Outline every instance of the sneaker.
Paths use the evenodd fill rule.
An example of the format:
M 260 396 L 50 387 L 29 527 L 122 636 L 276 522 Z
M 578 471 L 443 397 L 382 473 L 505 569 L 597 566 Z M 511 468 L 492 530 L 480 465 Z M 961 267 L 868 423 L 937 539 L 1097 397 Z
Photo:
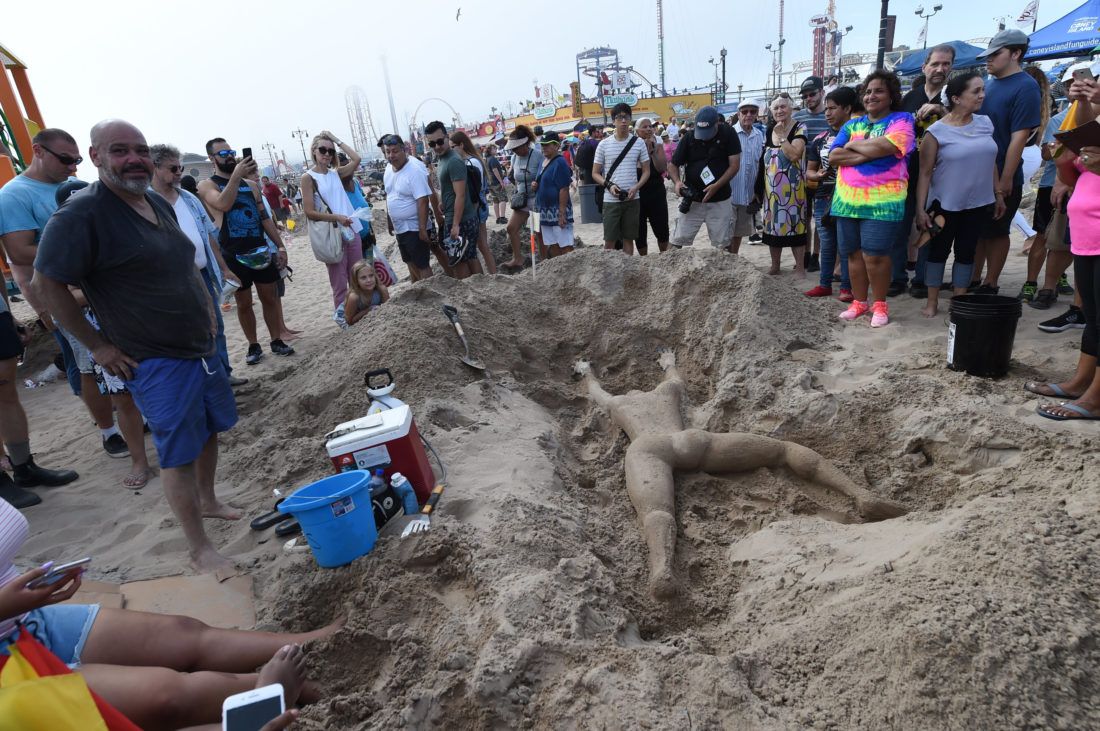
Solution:
M 850 303 L 854 301 L 854 296 L 851 290 L 847 289 L 841 288 L 839 293 L 838 300 L 843 303 Z
M 811 255 L 807 264 L 805 268 L 807 272 L 816 272 L 820 271 L 820 260 L 818 254 Z
M 927 299 L 928 295 L 928 287 L 923 283 L 914 282 L 910 287 L 909 291 L 912 298 L 921 299 Z
M 762 243 L 762 236 L 758 233 L 754 233 L 750 235 L 748 241 L 752 244 L 758 244 Z
M 872 312 L 871 327 L 883 327 L 889 323 L 888 304 L 884 301 L 875 301 L 871 307 Z
M 889 285 L 887 292 L 887 297 L 895 297 L 907 291 L 907 282 L 892 281 Z
M 277 339 L 270 342 L 270 349 L 274 354 L 282 356 L 288 356 L 294 354 L 294 350 L 292 346 L 286 344 L 281 339 Z
M 1084 315 L 1082 310 L 1076 306 L 1072 306 L 1064 313 L 1056 317 L 1038 324 L 1038 328 L 1042 331 L 1050 333 L 1059 333 L 1071 329 L 1083 329 L 1086 327 Z
M 1055 291 L 1050 289 L 1043 289 L 1038 291 L 1033 301 L 1029 302 L 1029 306 L 1033 308 L 1043 310 L 1050 309 L 1057 300 L 1057 295 Z
M 1059 278 L 1056 289 L 1057 293 L 1061 295 L 1073 295 L 1075 292 L 1074 288 L 1069 284 L 1067 276 L 1065 273 Z
M 228 379 L 229 383 L 231 387 L 237 387 L 245 385 L 250 381 L 245 378 L 237 377 L 239 376 L 230 375 Z
M 496 222 L 497 224 L 502 225 L 506 225 L 508 220 L 504 217 L 497 217 Z
M 974 293 L 978 290 L 981 285 L 980 279 L 970 282 L 967 288 L 967 293 Z
M 917 262 L 912 260 L 908 260 L 906 267 L 907 271 L 915 272 L 917 267 Z
M 993 286 L 986 284 L 980 284 L 974 291 L 975 294 L 981 294 L 994 295 L 998 294 L 999 290 L 999 286 Z
M 254 365 L 260 362 L 264 355 L 262 348 L 258 343 L 253 343 L 249 345 L 245 360 L 246 365 Z
M 839 319 L 850 321 L 854 320 L 868 312 L 870 308 L 866 302 L 855 300 L 853 300 L 849 307 L 843 312 L 838 315 Z
M 820 297 L 831 296 L 833 291 L 831 287 L 827 287 L 820 285 L 818 285 L 813 288 L 805 292 L 804 295 L 808 297 Z
M 121 434 L 116 433 L 102 440 L 103 448 L 109 457 L 116 458 L 124 458 L 129 457 L 130 453 L 127 445 Z
M 1037 282 L 1025 282 L 1020 291 L 1018 297 L 1021 301 L 1029 303 L 1033 301 L 1038 290 Z

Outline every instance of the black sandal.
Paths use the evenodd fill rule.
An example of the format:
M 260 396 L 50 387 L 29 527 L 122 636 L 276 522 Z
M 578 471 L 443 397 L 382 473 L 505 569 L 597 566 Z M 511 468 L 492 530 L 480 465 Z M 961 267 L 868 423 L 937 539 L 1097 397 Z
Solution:
M 279 537 L 286 537 L 299 534 L 301 531 L 301 526 L 296 518 L 289 518 L 279 523 L 275 528 L 275 535 Z
M 286 520 L 286 516 L 277 509 L 280 504 L 286 499 L 281 497 L 275 504 L 275 509 L 256 518 L 251 521 L 250 528 L 257 531 L 264 530 L 281 522 Z

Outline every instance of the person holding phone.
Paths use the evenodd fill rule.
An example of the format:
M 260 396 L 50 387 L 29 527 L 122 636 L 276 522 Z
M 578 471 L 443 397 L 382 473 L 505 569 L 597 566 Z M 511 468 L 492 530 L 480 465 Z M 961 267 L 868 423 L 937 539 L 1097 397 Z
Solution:
M 19 511 L 0 499 L 0 654 L 25 630 L 62 661 L 76 668 L 90 688 L 141 728 L 180 728 L 218 722 L 225 697 L 274 682 L 283 683 L 287 702 L 313 702 L 319 698 L 319 689 L 305 682 L 300 644 L 330 636 L 342 627 L 342 619 L 312 632 L 290 634 L 213 628 L 193 618 L 109 608 L 93 604 L 62 604 L 78 591 L 85 568 L 82 564 L 62 572 L 53 571 L 53 561 L 24 573 L 13 562 L 29 536 L 29 525 Z M 265 664 L 259 675 L 253 671 Z

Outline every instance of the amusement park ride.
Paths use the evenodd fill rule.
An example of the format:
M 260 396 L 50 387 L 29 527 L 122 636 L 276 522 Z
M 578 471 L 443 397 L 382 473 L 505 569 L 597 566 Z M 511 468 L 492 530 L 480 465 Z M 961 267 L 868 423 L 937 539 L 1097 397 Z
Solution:
M 32 90 L 25 65 L 4 46 L 0 44 L 0 187 L 12 179 L 28 165 L 33 157 L 32 138 L 45 124 Z

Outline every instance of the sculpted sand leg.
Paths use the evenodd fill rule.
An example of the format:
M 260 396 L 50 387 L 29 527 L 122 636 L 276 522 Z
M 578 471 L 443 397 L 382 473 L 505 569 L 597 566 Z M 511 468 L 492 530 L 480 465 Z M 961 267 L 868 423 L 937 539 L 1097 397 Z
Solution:
M 609 412 L 613 422 L 625 431 L 631 441 L 625 457 L 626 482 L 628 494 L 638 514 L 649 552 L 650 588 L 655 597 L 668 597 L 676 592 L 676 581 L 671 568 L 676 532 L 674 513 L 674 470 L 697 471 L 717 474 L 752 470 L 761 467 L 786 466 L 799 476 L 851 498 L 864 520 L 878 520 L 897 516 L 906 512 L 900 506 L 880 498 L 854 484 L 830 462 L 814 451 L 794 443 L 746 433 L 713 433 L 695 429 L 684 429 L 681 408 L 684 385 L 676 368 L 674 353 L 662 350 L 658 360 L 665 373 L 662 382 L 651 392 L 633 391 L 620 396 L 607 393 L 592 374 L 590 364 L 580 360 L 573 368 L 584 379 L 590 398 Z

